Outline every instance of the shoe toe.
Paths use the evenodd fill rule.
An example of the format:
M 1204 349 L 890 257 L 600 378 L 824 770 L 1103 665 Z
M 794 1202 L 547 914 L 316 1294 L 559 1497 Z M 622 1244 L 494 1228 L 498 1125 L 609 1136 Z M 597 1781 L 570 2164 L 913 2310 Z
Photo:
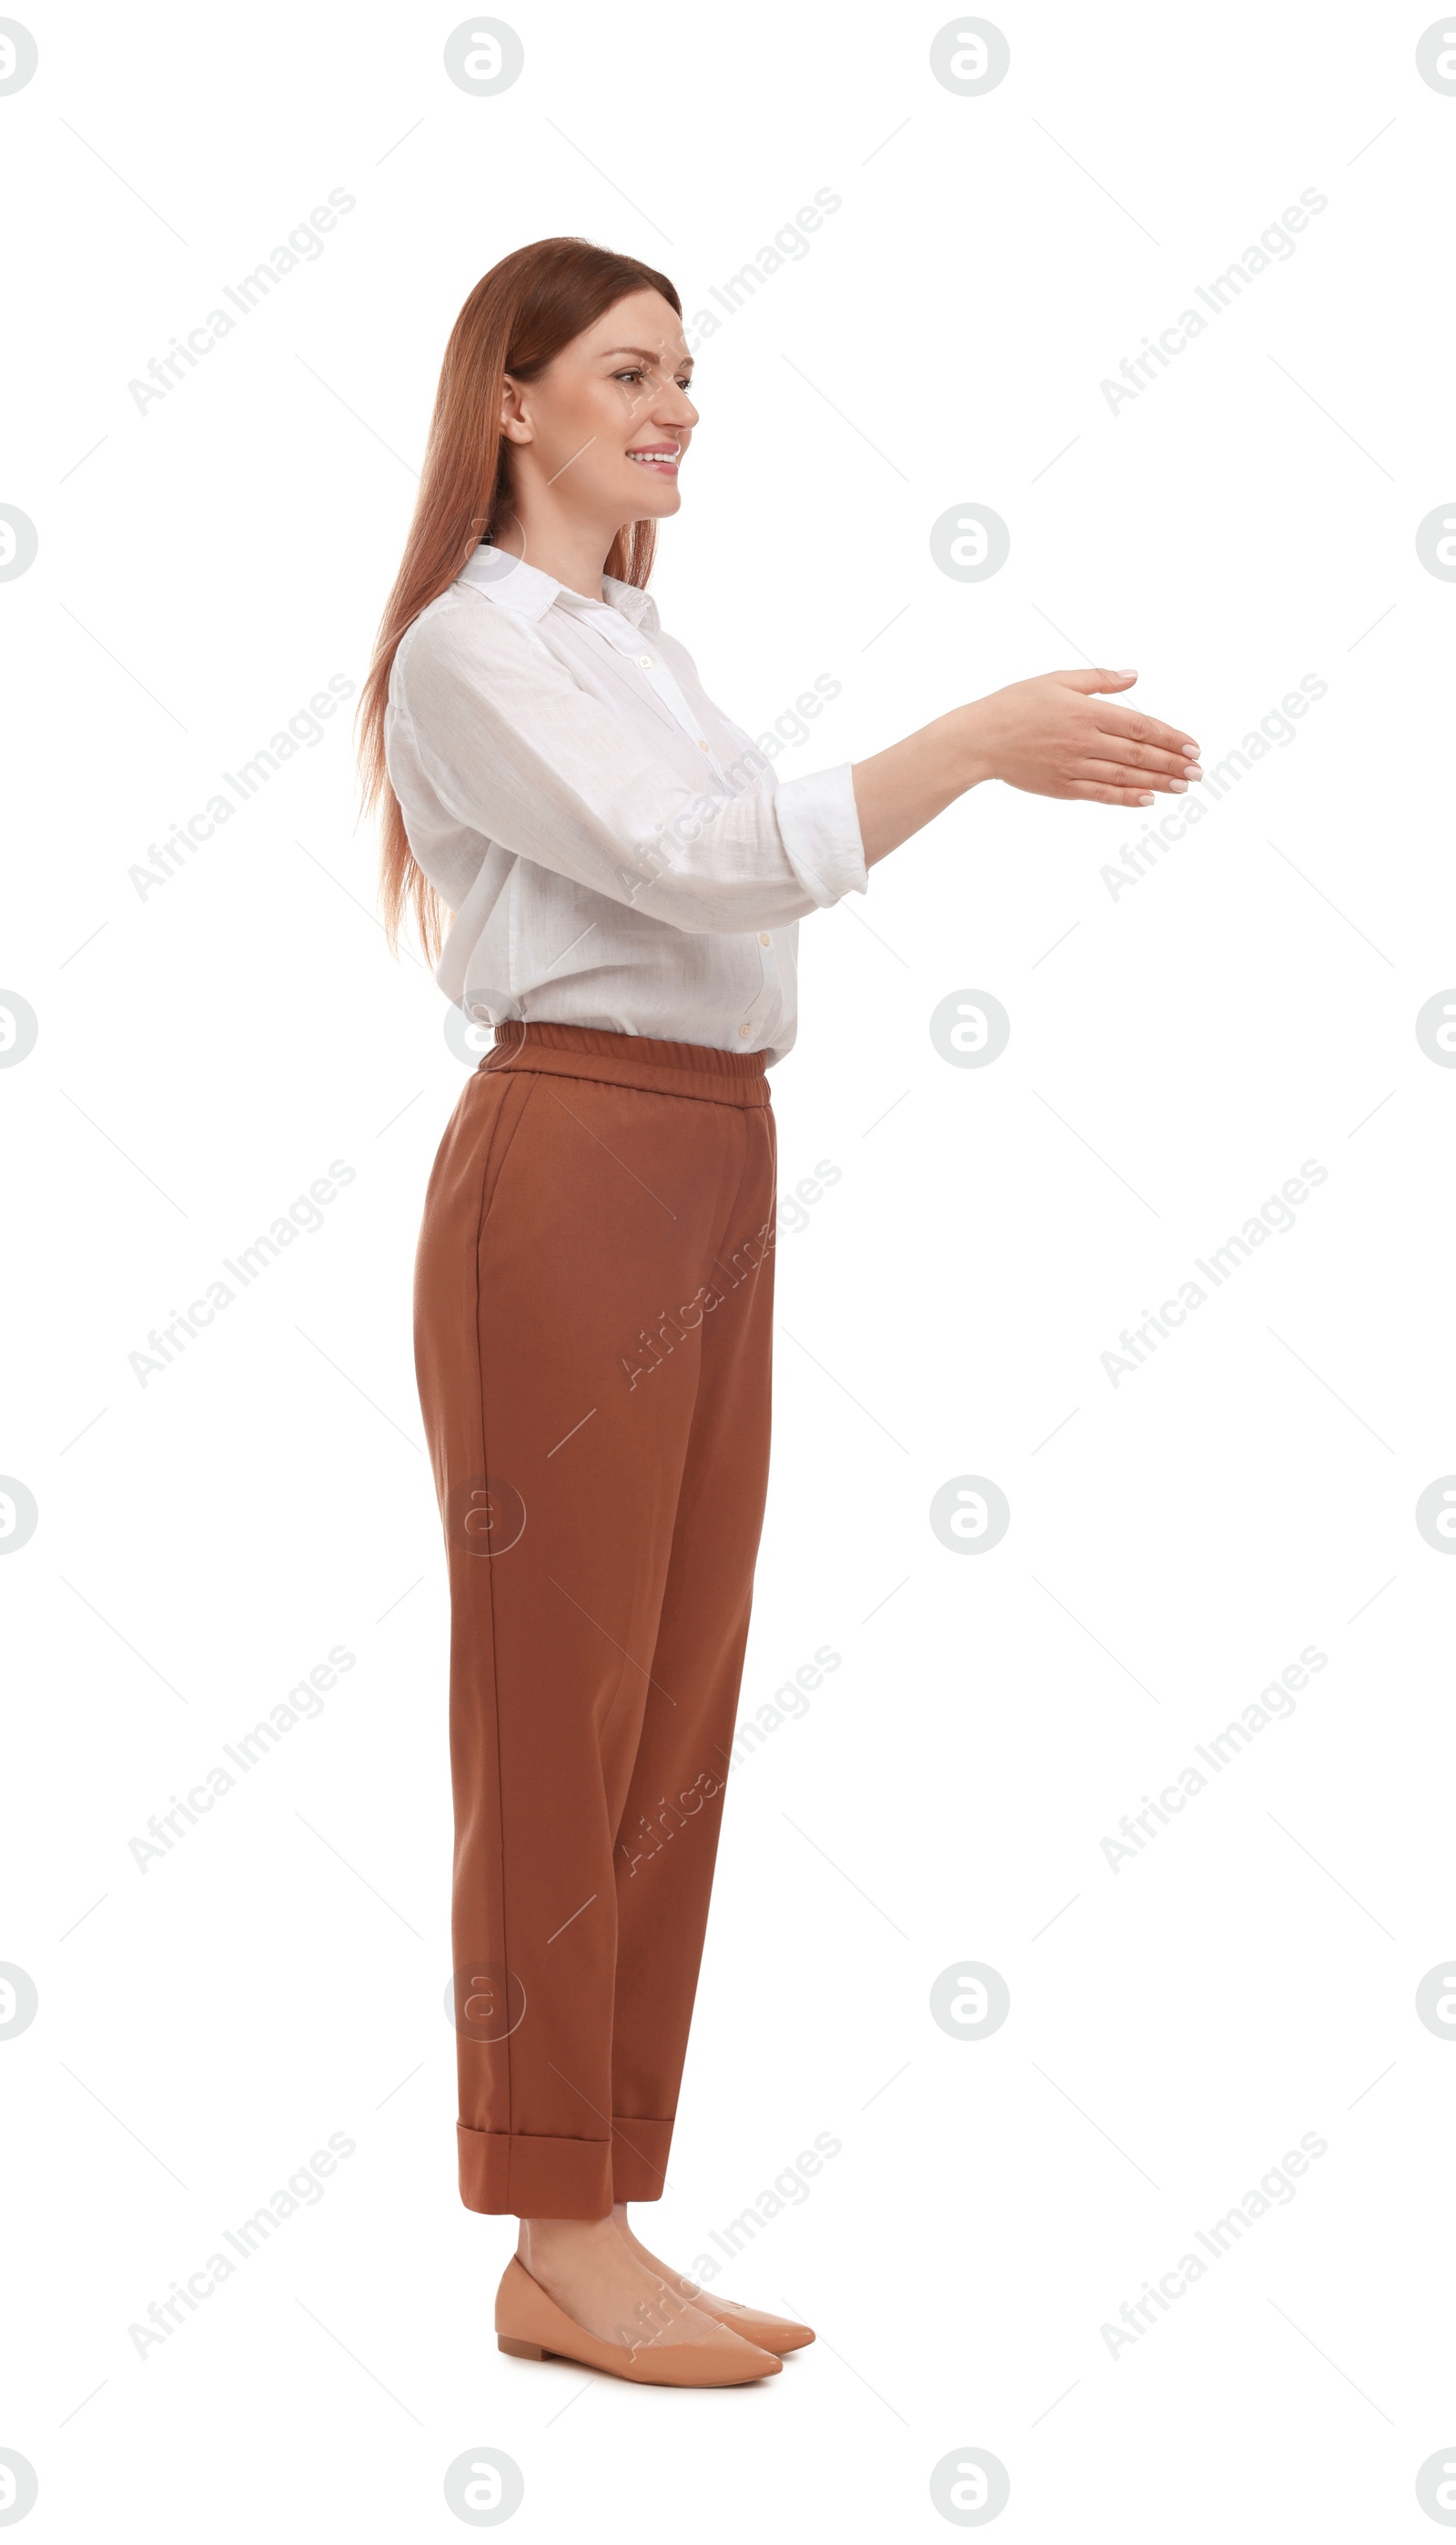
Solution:
M 778 2355 L 813 2342 L 815 2335 L 808 2326 L 731 2301 L 721 2300 L 713 2309 L 719 2320 L 746 2340 Z

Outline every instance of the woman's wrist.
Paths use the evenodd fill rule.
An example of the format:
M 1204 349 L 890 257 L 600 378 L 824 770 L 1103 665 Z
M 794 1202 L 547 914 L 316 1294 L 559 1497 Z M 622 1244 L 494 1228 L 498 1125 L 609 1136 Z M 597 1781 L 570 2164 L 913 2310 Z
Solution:
M 965 790 L 998 775 L 992 756 L 992 739 L 990 731 L 989 700 L 979 699 L 965 704 L 951 713 L 957 728 L 956 745 Z

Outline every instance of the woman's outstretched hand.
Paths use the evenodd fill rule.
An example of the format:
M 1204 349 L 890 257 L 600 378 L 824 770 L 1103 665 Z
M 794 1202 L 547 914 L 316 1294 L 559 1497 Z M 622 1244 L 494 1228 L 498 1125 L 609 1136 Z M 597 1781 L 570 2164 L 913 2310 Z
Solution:
M 978 778 L 994 778 L 1026 792 L 1135 807 L 1151 803 L 1154 791 L 1181 792 L 1201 777 L 1197 745 L 1189 735 L 1138 710 L 1111 702 L 1104 694 L 1125 692 L 1137 679 L 1136 672 L 1095 669 L 1059 671 L 1011 685 L 965 708 L 968 747 Z
M 867 760 L 852 765 L 851 778 L 866 863 L 873 864 L 973 786 L 990 778 L 1031 793 L 1132 807 L 1151 805 L 1158 790 L 1179 793 L 1201 777 L 1197 744 L 1183 732 L 1107 697 L 1127 690 L 1138 677 L 1133 671 L 1072 669 L 1019 682 L 953 710 Z

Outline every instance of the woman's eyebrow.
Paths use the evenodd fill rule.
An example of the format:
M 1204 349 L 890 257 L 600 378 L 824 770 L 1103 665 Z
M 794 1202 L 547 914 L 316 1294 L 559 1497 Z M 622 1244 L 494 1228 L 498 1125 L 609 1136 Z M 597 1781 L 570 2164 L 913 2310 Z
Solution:
M 652 365 L 658 360 L 658 356 L 648 350 L 638 347 L 625 346 L 605 350 L 599 359 L 612 359 L 622 354 L 629 354 L 642 361 Z M 686 356 L 683 359 L 689 369 L 691 365 L 691 357 Z

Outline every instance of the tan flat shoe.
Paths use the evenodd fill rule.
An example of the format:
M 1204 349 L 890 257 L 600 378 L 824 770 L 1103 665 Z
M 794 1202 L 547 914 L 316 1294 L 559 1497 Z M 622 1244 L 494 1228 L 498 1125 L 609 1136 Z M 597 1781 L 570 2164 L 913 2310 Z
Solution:
M 723 2298 L 715 2300 L 700 2290 L 690 2302 L 763 2351 L 780 2355 L 813 2342 L 816 2337 L 808 2326 Z
M 517 2256 L 508 2264 L 497 2293 L 494 2317 L 500 2351 L 527 2359 L 563 2358 L 641 2384 L 680 2387 L 713 2387 L 737 2385 L 781 2372 L 779 2359 L 740 2338 L 738 2349 L 692 2341 L 663 2345 L 647 2340 L 635 2348 L 602 2340 L 574 2322 L 526 2270 Z

